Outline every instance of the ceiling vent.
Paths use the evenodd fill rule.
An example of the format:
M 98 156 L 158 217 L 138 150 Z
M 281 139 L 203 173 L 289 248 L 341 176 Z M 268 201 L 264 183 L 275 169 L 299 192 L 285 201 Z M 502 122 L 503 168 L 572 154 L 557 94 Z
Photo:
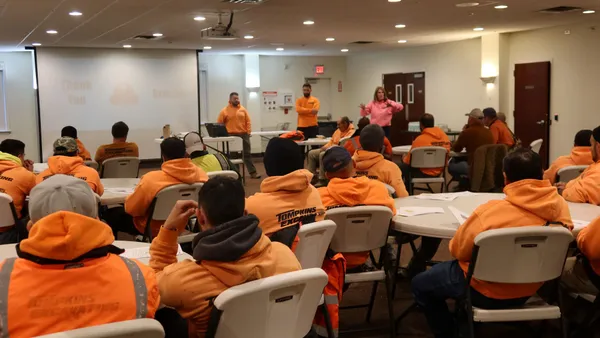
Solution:
M 238 4 L 254 4 L 256 5 L 265 2 L 265 0 L 222 0 L 221 2 L 227 3 Z
M 559 7 L 554 7 L 541 10 L 538 12 L 545 13 L 554 14 L 558 14 L 572 12 L 577 12 L 582 11 L 582 7 L 564 6 L 557 6 Z
M 376 43 L 373 41 L 355 41 L 350 43 L 351 44 L 364 45 Z
M 161 38 L 162 37 L 158 37 L 151 35 L 138 35 L 133 38 L 135 40 L 157 40 Z

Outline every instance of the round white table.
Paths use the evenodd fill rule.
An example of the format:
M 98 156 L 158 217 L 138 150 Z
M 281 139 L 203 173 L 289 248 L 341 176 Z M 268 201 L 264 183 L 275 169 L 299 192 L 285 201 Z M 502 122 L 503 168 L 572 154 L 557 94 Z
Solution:
M 478 193 L 474 195 L 466 197 L 459 197 L 451 201 L 442 201 L 418 199 L 413 196 L 395 199 L 395 204 L 396 208 L 411 206 L 430 207 L 442 207 L 444 210 L 444 214 L 432 214 L 408 217 L 398 216 L 394 216 L 392 222 L 392 226 L 394 230 L 399 232 L 429 237 L 445 239 L 452 239 L 460 224 L 456 218 L 447 207 L 452 206 L 464 213 L 471 214 L 476 208 L 485 203 L 492 200 L 501 200 L 505 198 L 505 195 L 500 193 Z M 590 222 L 600 216 L 600 206 L 580 203 L 569 203 L 569 207 L 572 219 L 581 221 Z M 575 235 L 580 229 L 574 230 Z
M 322 146 L 326 144 L 330 141 L 330 138 L 322 138 L 324 139 L 318 138 L 311 138 L 303 141 L 299 141 L 296 143 L 300 146 Z
M 405 145 L 403 146 L 397 146 L 392 148 L 392 151 L 393 155 L 401 156 L 402 155 L 410 153 L 411 145 Z M 458 153 L 453 151 L 450 151 L 449 156 L 452 157 L 465 157 L 469 155 L 464 151 Z
M 127 197 L 132 193 L 134 188 L 139 184 L 140 178 L 109 178 L 107 179 L 100 179 L 103 185 L 105 190 L 103 195 L 100 198 L 102 205 L 107 205 L 120 204 L 124 203 Z

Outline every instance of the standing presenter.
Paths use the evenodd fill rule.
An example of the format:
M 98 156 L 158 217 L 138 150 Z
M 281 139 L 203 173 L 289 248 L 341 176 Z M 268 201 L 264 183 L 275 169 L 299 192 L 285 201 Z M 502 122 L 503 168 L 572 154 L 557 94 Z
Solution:
M 390 127 L 393 114 L 400 112 L 404 109 L 403 105 L 392 100 L 388 99 L 384 88 L 380 86 L 376 88 L 373 100 L 366 105 L 361 103 L 359 106 L 361 110 L 360 115 L 364 117 L 370 115 L 371 117 L 371 124 L 375 124 L 380 125 L 383 129 L 387 138 L 390 138 Z

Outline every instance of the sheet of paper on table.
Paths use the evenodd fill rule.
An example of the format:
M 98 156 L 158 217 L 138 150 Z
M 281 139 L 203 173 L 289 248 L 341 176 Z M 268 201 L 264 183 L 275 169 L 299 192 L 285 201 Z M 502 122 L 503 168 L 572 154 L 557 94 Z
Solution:
M 430 193 L 420 194 L 414 197 L 418 199 L 428 200 L 451 201 L 459 197 L 467 197 L 476 195 L 477 194 L 467 191 L 463 191 L 465 192 L 446 193 L 428 194 Z
M 105 188 L 105 191 L 108 192 L 118 194 L 125 194 L 129 195 L 133 194 L 134 190 L 134 188 Z
M 586 221 L 576 220 L 573 219 L 574 230 L 579 231 L 586 227 L 590 222 Z
M 457 220 L 460 225 L 462 225 L 470 216 L 470 215 L 464 212 L 463 212 L 452 206 L 448 206 L 448 210 L 452 213 Z
M 398 216 L 409 217 L 422 215 L 444 213 L 444 209 L 440 207 L 418 207 L 414 206 L 416 207 L 401 207 L 397 209 L 397 214 Z
M 151 248 L 148 246 L 142 246 L 144 247 L 135 248 L 131 248 L 125 249 L 125 251 L 121 256 L 128 258 L 136 259 L 145 258 L 149 258 L 150 256 L 149 249 Z M 178 248 L 177 255 L 182 255 L 183 253 L 182 249 L 180 245 L 178 245 Z

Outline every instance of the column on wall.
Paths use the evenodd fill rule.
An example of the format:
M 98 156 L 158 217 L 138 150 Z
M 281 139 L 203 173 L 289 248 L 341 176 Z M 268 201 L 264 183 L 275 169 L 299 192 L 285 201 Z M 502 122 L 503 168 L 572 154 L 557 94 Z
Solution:
M 482 36 L 481 41 L 481 74 L 483 93 L 482 108 L 489 107 L 493 107 L 498 111 L 500 104 L 500 61 L 500 33 L 493 33 Z
M 261 104 L 259 95 L 260 89 L 260 69 L 259 54 L 245 54 L 244 57 L 245 85 L 245 100 L 246 104 L 245 106 L 249 113 L 252 123 L 252 131 L 260 131 L 262 126 L 261 117 Z M 258 136 L 251 137 L 253 153 L 261 152 L 261 138 Z M 240 95 L 244 95 L 241 92 Z

